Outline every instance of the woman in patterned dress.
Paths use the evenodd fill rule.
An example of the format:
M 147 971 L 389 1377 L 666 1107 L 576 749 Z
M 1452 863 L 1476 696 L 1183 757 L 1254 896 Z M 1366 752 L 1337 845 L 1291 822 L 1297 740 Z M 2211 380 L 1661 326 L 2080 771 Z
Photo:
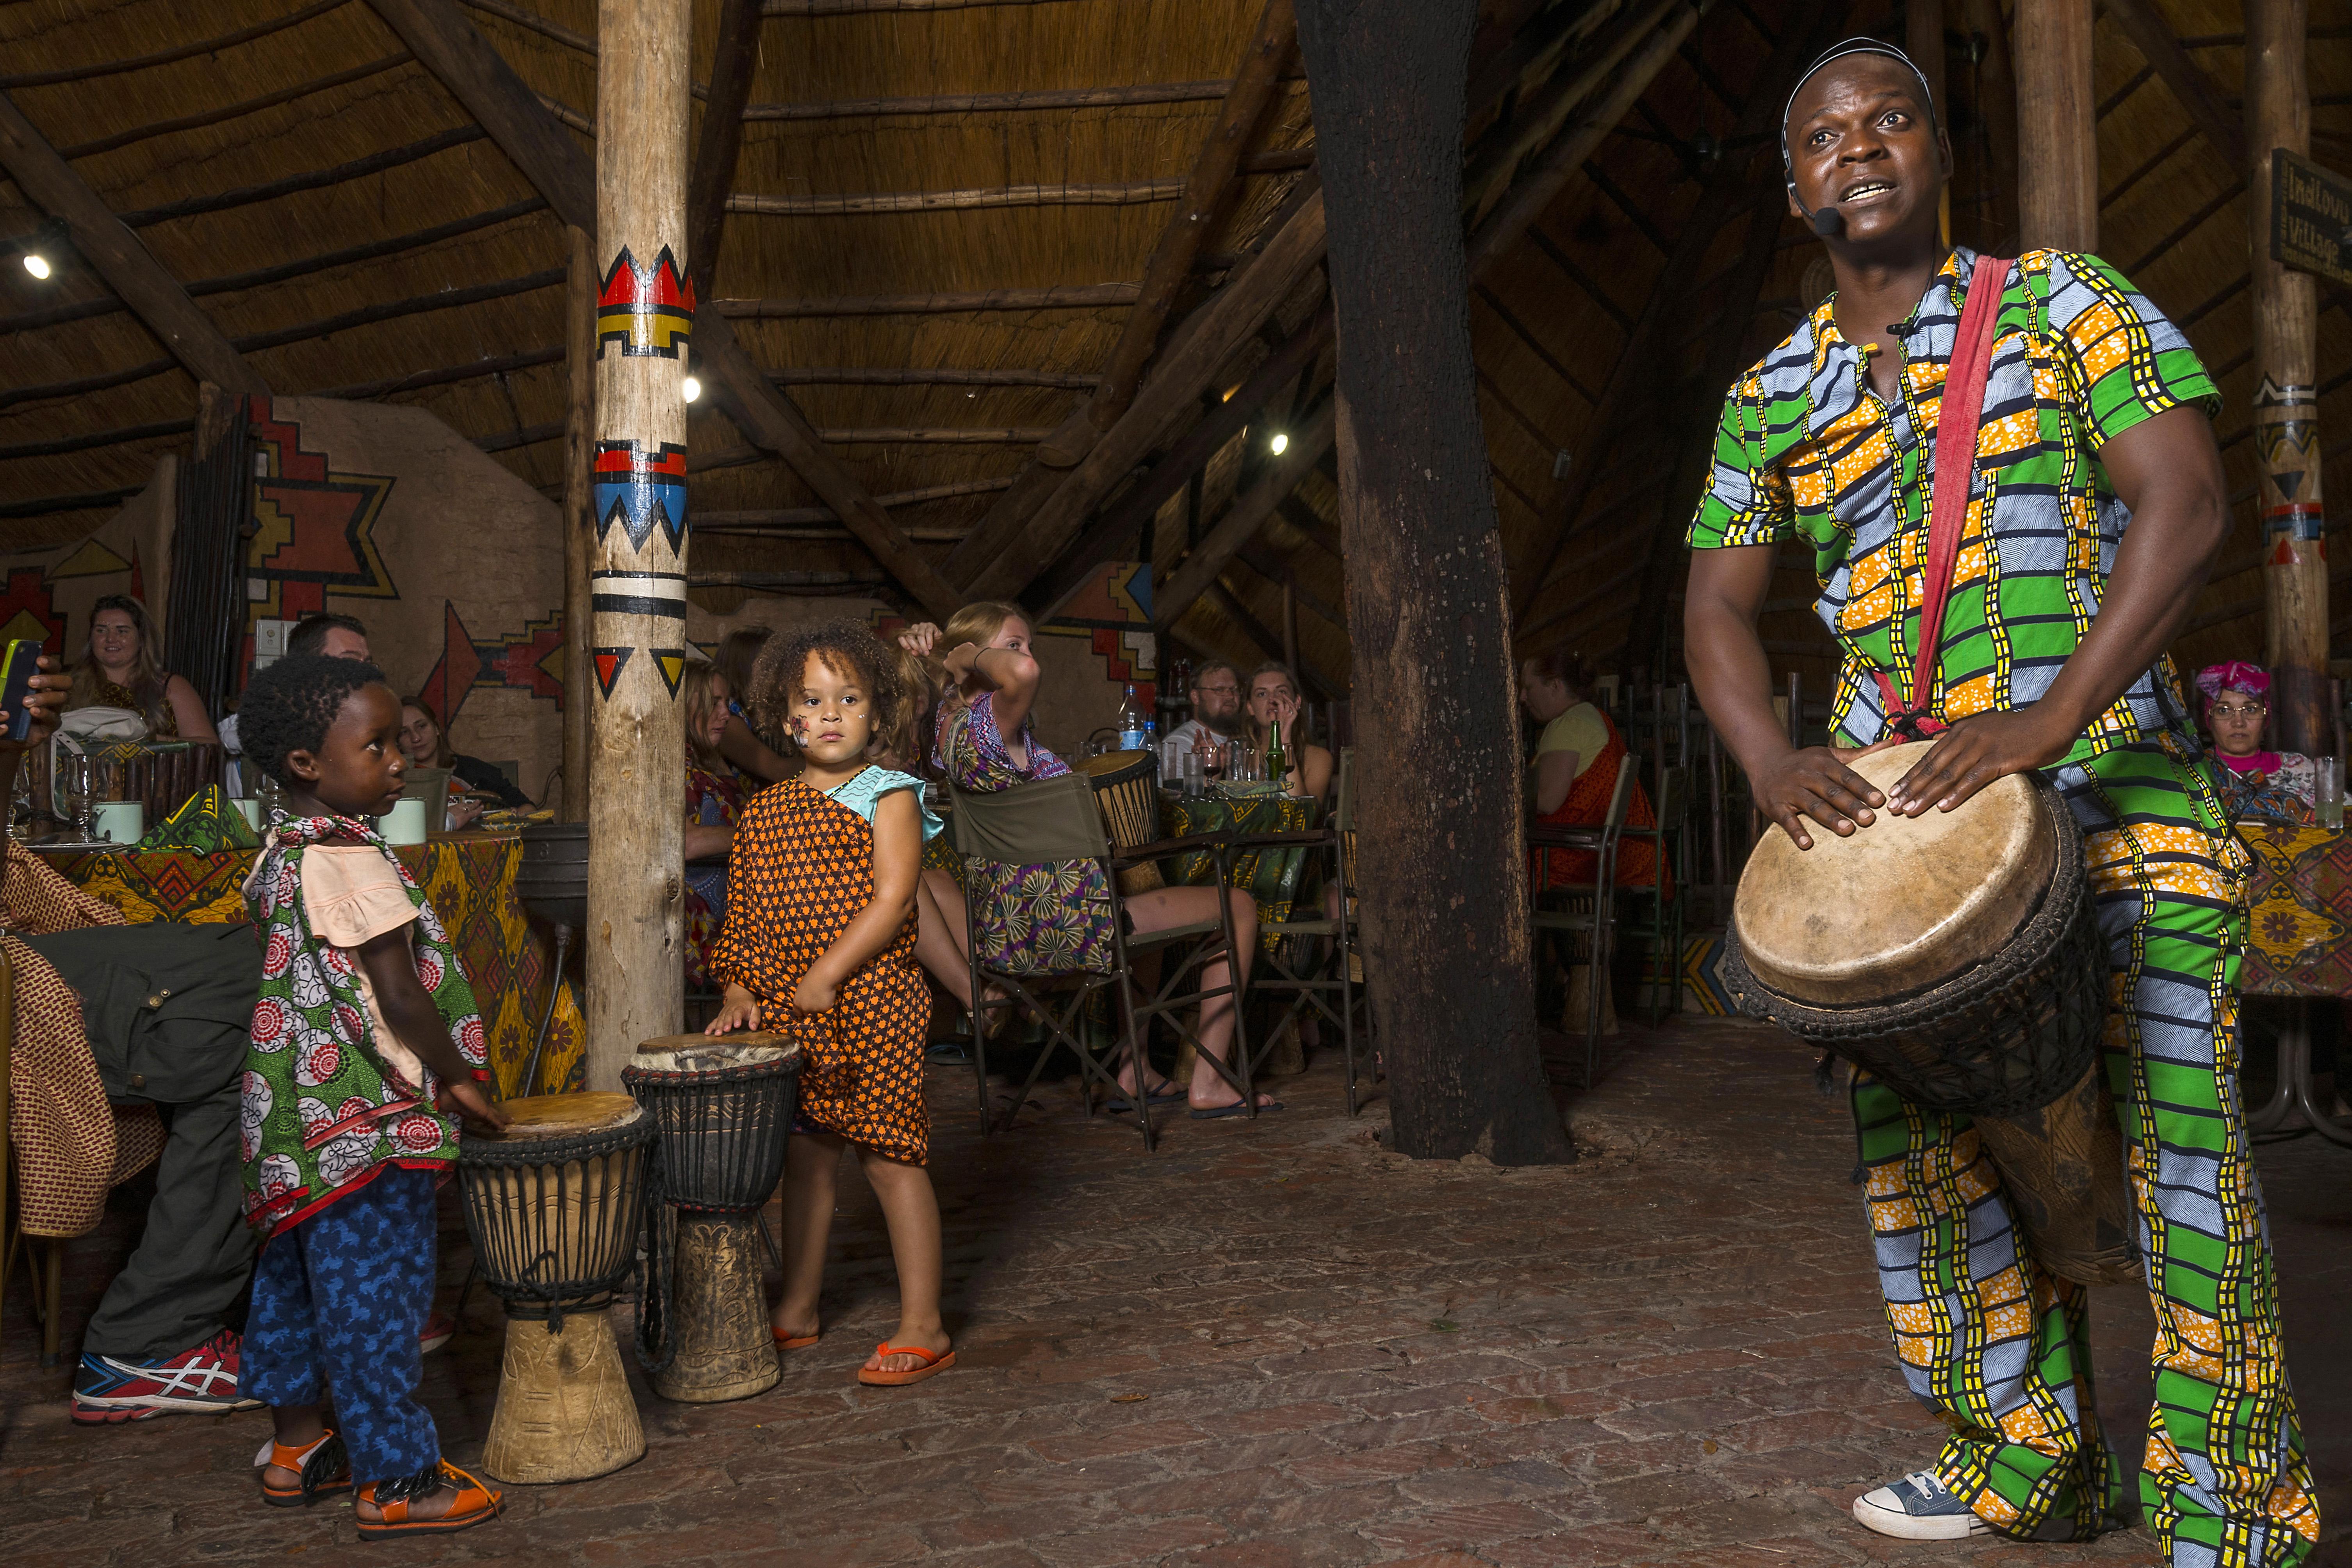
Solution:
M 1244 889 L 1175 886 L 1114 900 L 1099 863 L 1083 860 L 992 868 L 984 885 L 968 890 L 979 900 L 974 923 L 985 963 L 1016 974 L 1109 970 L 1113 963 L 1115 911 L 1122 907 L 1134 932 L 1217 920 L 1220 896 L 1229 905 L 1244 987 L 1257 937 L 1255 906 Z M 914 627 L 908 645 L 927 655 L 939 648 L 949 684 L 936 723 L 933 761 L 961 791 L 990 794 L 1070 772 L 1029 730 L 1040 677 L 1028 622 L 1017 606 L 996 601 L 964 605 L 943 627 Z M 1197 1061 L 1185 1095 L 1192 1116 L 1206 1121 L 1245 1111 L 1239 1091 L 1206 1059 Z M 1203 1003 L 1199 1030 L 1202 1056 L 1225 1062 L 1232 1047 L 1234 997 L 1224 994 Z M 964 930 L 963 894 L 940 886 L 941 879 L 924 883 L 923 896 L 936 900 L 942 927 L 960 937 Z M 1200 983 L 1208 990 L 1227 984 L 1227 966 L 1221 961 L 1203 967 Z M 1145 1085 L 1154 1101 L 1176 1091 L 1162 1081 Z M 1133 1093 L 1132 1065 L 1122 1070 L 1121 1087 Z M 1269 1095 L 1260 1094 L 1259 1110 L 1281 1109 Z
M 791 735 L 803 770 L 758 794 L 738 822 L 729 872 L 729 918 L 710 963 L 727 989 L 710 1035 L 775 1021 L 797 1036 L 804 1050 L 784 1186 L 783 1285 L 771 1321 L 776 1341 L 788 1351 L 817 1342 L 819 1300 L 841 1152 L 851 1147 L 883 1208 L 900 1282 L 898 1331 L 867 1359 L 857 1380 L 885 1386 L 912 1383 L 954 1364 L 940 1307 L 942 1264 L 939 1207 L 927 1172 L 928 1124 L 922 1081 L 929 996 L 914 961 L 916 879 L 923 844 L 940 826 L 922 806 L 920 780 L 875 764 L 898 697 L 895 664 L 864 625 L 842 622 L 773 637 L 754 668 L 751 710 L 761 731 Z
M 106 595 L 94 602 L 84 655 L 74 668 L 67 710 L 94 706 L 122 708 L 142 714 L 154 738 L 216 742 L 219 738 L 202 700 L 190 682 L 162 668 L 161 633 L 142 605 L 129 595 Z
M 2231 821 L 2263 820 L 2306 826 L 2314 823 L 2316 766 L 2312 757 L 2262 750 L 2271 679 L 2260 667 L 2233 659 L 2200 669 L 2194 681 L 2203 701 L 2203 715 L 2213 743 L 2212 755 L 2221 768 L 2221 797 Z
M 733 826 L 743 807 L 743 791 L 719 749 L 730 714 L 724 680 L 710 663 L 698 660 L 688 664 L 682 681 L 687 740 L 685 859 L 687 937 L 686 982 L 689 993 L 711 989 L 709 968 L 712 949 L 719 935 L 726 909 L 726 859 L 731 847 Z

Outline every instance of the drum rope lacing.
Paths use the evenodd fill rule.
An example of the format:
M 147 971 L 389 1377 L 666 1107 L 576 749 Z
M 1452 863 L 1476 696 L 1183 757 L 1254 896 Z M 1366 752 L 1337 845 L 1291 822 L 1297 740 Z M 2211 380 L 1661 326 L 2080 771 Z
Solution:
M 650 1117 L 635 1126 L 566 1137 L 512 1142 L 467 1138 L 458 1168 L 465 1215 L 479 1273 L 512 1319 L 546 1321 L 550 1334 L 561 1332 L 567 1313 L 599 1313 L 612 1307 L 626 1285 L 638 1300 L 638 1358 L 649 1372 L 663 1370 L 647 1354 L 670 1316 L 667 1293 L 648 1290 L 649 1265 L 664 1245 L 660 1226 L 647 1222 L 664 1210 L 661 1152 L 655 1124 Z M 601 1266 L 574 1279 L 548 1278 L 563 1255 L 558 1244 L 569 1238 L 622 1257 L 595 1259 Z M 552 1193 L 557 1215 L 572 1212 L 567 1199 L 575 1182 L 581 1189 L 577 1236 L 559 1218 L 551 1236 L 545 1197 Z M 488 1177 L 531 1173 L 528 1193 L 506 1190 Z M 593 1209 L 600 1222 L 592 1237 L 588 1216 Z M 633 1181 L 627 1166 L 641 1155 Z

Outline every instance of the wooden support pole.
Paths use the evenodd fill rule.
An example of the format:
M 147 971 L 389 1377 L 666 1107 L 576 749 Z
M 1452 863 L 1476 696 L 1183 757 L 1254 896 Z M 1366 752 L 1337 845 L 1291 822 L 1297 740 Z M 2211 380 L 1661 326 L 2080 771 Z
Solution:
M 683 1016 L 683 817 L 675 806 L 685 763 L 684 723 L 676 696 L 687 650 L 687 409 L 680 389 L 694 322 L 685 247 L 691 0 L 601 0 L 595 176 L 599 301 L 595 397 L 594 552 L 590 625 L 596 699 L 591 758 L 587 1087 L 612 1090 L 640 1040 L 677 1031 Z
M 2262 377 L 2255 397 L 2255 447 L 2260 473 L 2259 500 L 2266 557 L 2267 661 L 2274 676 L 2270 742 L 2284 750 L 2323 754 L 2334 750 L 2326 692 L 2329 643 L 2328 587 L 2318 420 L 2315 279 L 2271 259 L 2270 233 L 2274 149 L 2309 153 L 2310 101 L 2305 63 L 2307 0 L 2248 0 L 2245 77 L 2248 227 L 2253 285 L 2256 362 Z
M 267 394 L 267 384 L 185 290 L 5 95 L 0 95 L 0 162 L 26 196 L 67 227 L 74 251 L 102 277 L 113 292 L 139 316 L 166 351 L 194 377 L 242 394 Z
M 2008 29 L 2000 0 L 1963 0 L 1973 47 L 1981 52 L 1975 68 L 1976 105 L 1986 137 L 1986 157 L 1978 173 L 1978 193 L 1983 200 L 1972 242 L 1997 254 L 2011 254 L 2018 233 L 2019 123 L 2018 93 Z
M 565 325 L 568 399 L 562 527 L 563 542 L 565 671 L 562 722 L 563 821 L 583 822 L 588 819 L 593 713 L 594 668 L 591 652 L 593 614 L 589 584 L 596 549 L 593 500 L 596 361 L 596 305 L 600 281 L 593 237 L 580 228 L 566 226 L 569 260 Z
M 1370 990 L 1390 1076 L 1395 1147 L 1414 1157 L 1457 1159 L 1474 1151 L 1502 1165 L 1571 1162 L 1575 1153 L 1544 1082 L 1533 1009 L 1524 807 L 1514 714 L 1507 597 L 1465 305 L 1470 278 L 1461 234 L 1461 134 L 1475 7 L 1465 0 L 1297 0 L 1299 37 L 1314 92 L 1321 166 L 1330 205 L 1329 275 L 1339 322 L 1337 435 L 1341 505 L 1347 518 L 1353 691 L 1382 721 L 1360 735 L 1359 824 Z M 1425 831 L 1433 810 L 1452 826 L 1443 847 Z
M 2028 106 L 2032 133 L 2019 122 L 2019 234 L 2022 247 L 2088 253 L 2096 250 L 2098 225 L 2096 97 L 2093 78 L 2094 0 L 2017 0 L 2015 62 L 2019 103 Z

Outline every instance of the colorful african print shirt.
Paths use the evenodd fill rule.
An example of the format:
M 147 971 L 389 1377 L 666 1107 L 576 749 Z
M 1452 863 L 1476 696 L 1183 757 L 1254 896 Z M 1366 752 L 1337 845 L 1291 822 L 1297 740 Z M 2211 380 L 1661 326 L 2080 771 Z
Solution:
M 1944 721 L 2026 706 L 2043 695 L 2092 623 L 2129 517 L 2096 453 L 2102 445 L 2152 416 L 2185 404 L 2218 413 L 2220 395 L 2185 336 L 2110 266 L 2094 256 L 2033 250 L 2014 264 L 2003 292 L 1964 531 L 1939 641 L 1938 669 L 1926 709 Z M 1903 353 L 1899 401 L 1888 405 L 1868 388 L 1863 354 L 1838 332 L 1832 298 L 1731 387 L 1719 426 L 1713 473 L 1686 539 L 1692 549 L 1801 542 L 1810 549 L 1822 589 L 1817 608 L 1844 653 L 1831 721 L 1847 744 L 1876 741 L 1885 725 L 1875 671 L 1887 670 L 1908 703 L 1920 633 L 1933 434 L 1975 252 L 1956 247 L 1908 320 L 1888 329 Z M 2171 735 L 2197 744 L 2177 674 L 2168 655 L 2092 722 L 2064 760 L 2079 763 L 2116 746 Z
M 434 1108 L 437 1083 L 427 1068 L 410 1082 L 379 1043 L 356 959 L 313 933 L 301 893 L 305 848 L 324 838 L 350 839 L 374 846 L 391 862 L 417 912 L 410 941 L 416 972 L 464 1060 L 487 1079 L 486 1033 L 471 987 L 429 902 L 382 837 L 363 820 L 329 816 L 299 818 L 275 816 L 263 849 L 244 886 L 246 901 L 266 949 L 242 1084 L 239 1122 L 247 1221 L 267 1239 L 365 1184 L 386 1164 L 434 1169 L 456 1163 L 457 1124 Z

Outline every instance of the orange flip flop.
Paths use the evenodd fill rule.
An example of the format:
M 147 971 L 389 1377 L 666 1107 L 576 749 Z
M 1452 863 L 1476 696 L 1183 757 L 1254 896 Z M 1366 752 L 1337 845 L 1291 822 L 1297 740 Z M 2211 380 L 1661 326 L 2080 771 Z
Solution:
M 412 1503 L 407 1496 L 379 1503 L 377 1497 L 379 1483 L 370 1482 L 359 1489 L 359 1499 L 381 1509 L 381 1521 L 355 1520 L 356 1530 L 362 1541 L 388 1539 L 405 1535 L 456 1532 L 494 1520 L 502 1510 L 502 1494 L 490 1489 L 469 1473 L 444 1460 L 436 1466 L 437 1479 L 457 1485 L 458 1495 L 447 1511 L 437 1518 L 410 1518 Z
M 860 1369 L 858 1378 L 859 1384 L 878 1386 L 899 1386 L 918 1382 L 952 1367 L 956 1362 L 953 1349 L 940 1352 L 933 1352 L 918 1346 L 894 1346 L 886 1342 L 877 1346 L 877 1355 L 885 1358 L 898 1354 L 910 1354 L 922 1358 L 924 1364 L 909 1371 L 897 1372 Z
M 785 1331 L 775 1328 L 772 1325 L 772 1333 L 780 1350 L 786 1352 L 802 1349 L 816 1344 L 822 1335 L 817 1334 L 788 1337 Z

